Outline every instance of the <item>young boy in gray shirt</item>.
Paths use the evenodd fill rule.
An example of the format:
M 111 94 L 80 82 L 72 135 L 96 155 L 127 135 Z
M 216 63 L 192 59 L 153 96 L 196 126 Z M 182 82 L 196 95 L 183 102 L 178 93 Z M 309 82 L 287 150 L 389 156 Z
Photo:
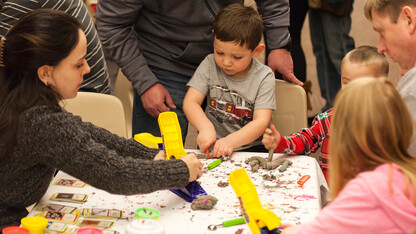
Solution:
M 197 143 L 201 151 L 205 152 L 207 148 L 213 147 L 212 153 L 214 157 L 230 156 L 233 151 L 256 149 L 263 149 L 260 138 L 271 121 L 272 112 L 275 108 L 275 82 L 274 75 L 271 69 L 256 59 L 266 46 L 260 43 L 263 32 L 263 25 L 261 15 L 252 8 L 237 4 L 233 4 L 222 9 L 216 17 L 213 30 L 214 40 L 214 54 L 210 54 L 200 64 L 192 78 L 188 83 L 189 89 L 184 100 L 183 109 L 189 122 L 198 130 Z M 204 112 L 200 106 L 207 96 L 207 106 Z

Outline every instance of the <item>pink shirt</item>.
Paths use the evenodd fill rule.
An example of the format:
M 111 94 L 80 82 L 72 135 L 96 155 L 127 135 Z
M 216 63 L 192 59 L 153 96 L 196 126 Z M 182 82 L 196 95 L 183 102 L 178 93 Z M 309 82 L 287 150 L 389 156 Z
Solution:
M 411 185 L 409 186 L 410 196 L 405 192 L 405 183 L 403 174 L 395 165 L 389 164 L 384 164 L 371 171 L 361 173 L 355 178 L 349 182 L 332 203 L 326 206 L 316 218 L 316 219 L 309 223 L 305 223 L 286 230 L 289 233 L 411 233 L 416 231 L 416 207 L 412 204 L 413 194 L 413 190 Z M 390 186 L 388 177 L 391 166 L 393 166 L 393 174 Z

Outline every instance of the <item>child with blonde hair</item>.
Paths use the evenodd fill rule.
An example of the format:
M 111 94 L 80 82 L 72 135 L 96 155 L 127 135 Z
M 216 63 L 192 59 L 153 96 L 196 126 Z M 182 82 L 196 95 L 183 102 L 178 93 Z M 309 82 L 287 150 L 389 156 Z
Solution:
M 332 108 L 327 111 L 316 116 L 313 121 L 310 128 L 304 128 L 298 132 L 285 137 L 280 134 L 273 125 L 265 131 L 262 142 L 267 149 L 274 148 L 274 152 L 279 153 L 283 152 L 292 155 L 308 155 L 315 152 L 320 148 L 319 163 L 326 179 L 328 179 L 328 155 L 329 137 L 331 129 L 330 122 L 333 110 Z M 389 65 L 385 55 L 377 53 L 377 48 L 370 46 L 360 46 L 348 53 L 344 58 L 341 65 L 341 74 L 342 88 L 351 81 L 365 76 L 380 77 L 388 77 Z
M 285 228 L 282 233 L 411 233 L 416 230 L 416 198 L 414 194 L 416 187 L 416 159 L 407 152 L 413 132 L 413 120 L 406 105 L 398 92 L 392 84 L 385 79 L 363 78 L 352 82 L 340 91 L 336 98 L 332 120 L 332 130 L 330 148 L 331 155 L 330 166 L 330 194 L 333 201 L 323 209 L 319 215 L 311 222 L 288 228 L 291 225 L 281 225 L 281 228 Z

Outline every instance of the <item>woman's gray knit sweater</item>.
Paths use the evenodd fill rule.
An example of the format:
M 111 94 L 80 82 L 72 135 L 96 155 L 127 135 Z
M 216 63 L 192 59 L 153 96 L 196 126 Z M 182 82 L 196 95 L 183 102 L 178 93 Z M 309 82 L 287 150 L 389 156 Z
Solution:
M 31 108 L 25 112 L 20 119 L 17 140 L 13 152 L 4 163 L 0 165 L 0 230 L 4 227 L 19 224 L 21 218 L 27 215 L 26 207 L 38 201 L 45 193 L 56 169 L 61 170 L 97 188 L 105 190 L 111 193 L 128 195 L 152 192 L 158 190 L 174 188 L 183 188 L 188 184 L 189 172 L 187 166 L 182 160 L 154 161 L 153 159 L 158 150 L 148 148 L 136 142 L 132 139 L 125 139 L 87 122 L 82 122 L 81 118 L 57 107 L 45 106 Z

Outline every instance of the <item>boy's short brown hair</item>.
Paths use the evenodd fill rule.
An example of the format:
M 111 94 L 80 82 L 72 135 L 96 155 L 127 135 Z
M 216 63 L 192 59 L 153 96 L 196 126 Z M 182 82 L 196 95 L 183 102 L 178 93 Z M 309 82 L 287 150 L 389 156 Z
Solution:
M 378 73 L 378 76 L 381 76 L 388 77 L 389 69 L 389 64 L 387 59 L 385 55 L 380 53 L 378 53 L 377 48 L 373 46 L 369 46 L 365 45 L 366 46 L 361 46 L 356 48 L 352 50 L 348 53 L 345 56 L 342 61 L 342 65 L 343 64 L 347 61 L 353 63 L 357 63 L 365 65 L 370 65 L 375 66 Z
M 213 32 L 215 37 L 221 41 L 234 41 L 242 46 L 246 44 L 249 49 L 253 50 L 257 47 L 261 40 L 263 32 L 263 22 L 261 17 L 259 13 L 253 8 L 248 6 L 244 6 L 240 4 L 232 4 L 220 10 L 220 11 L 216 17 L 214 24 Z
M 397 23 L 397 20 L 403 7 L 403 6 L 410 5 L 416 6 L 416 0 L 367 0 L 367 1 L 364 8 L 364 12 L 367 19 L 372 20 L 372 10 L 373 10 L 379 14 L 385 16 L 389 16 L 392 23 Z

